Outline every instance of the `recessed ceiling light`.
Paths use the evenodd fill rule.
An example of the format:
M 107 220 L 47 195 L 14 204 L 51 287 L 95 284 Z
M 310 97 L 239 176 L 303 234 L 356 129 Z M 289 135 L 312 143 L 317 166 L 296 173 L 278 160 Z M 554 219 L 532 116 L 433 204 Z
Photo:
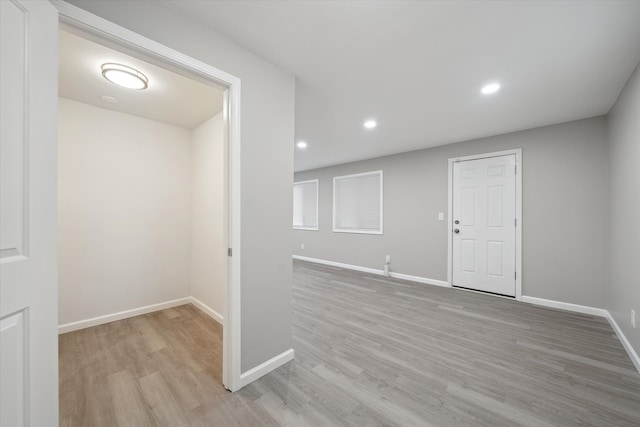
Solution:
M 484 94 L 491 94 L 495 93 L 500 90 L 500 84 L 496 83 L 492 83 L 484 86 L 480 91 Z
M 117 103 L 120 101 L 116 98 L 111 96 L 103 95 L 105 96 L 101 96 L 101 99 L 106 102 L 111 103 Z
M 296 144 L 298 148 L 303 149 L 307 148 L 308 145 L 307 142 L 303 141 L 300 141 Z
M 363 126 L 368 129 L 372 129 L 376 127 L 377 126 L 377 122 L 374 120 L 368 120 L 364 122 Z
M 106 63 L 101 66 L 103 77 L 113 83 L 126 88 L 140 90 L 148 88 L 148 78 L 141 72 L 133 68 L 121 64 L 111 63 Z

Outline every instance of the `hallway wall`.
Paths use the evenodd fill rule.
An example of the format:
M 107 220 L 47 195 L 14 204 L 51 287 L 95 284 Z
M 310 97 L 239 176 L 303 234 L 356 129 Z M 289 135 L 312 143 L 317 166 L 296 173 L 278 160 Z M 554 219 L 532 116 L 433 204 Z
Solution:
M 640 355 L 640 282 L 638 278 L 637 265 L 640 258 L 640 225 L 637 220 L 640 216 L 640 170 L 637 165 L 640 158 L 640 66 L 638 66 L 619 96 L 608 117 L 610 145 L 609 158 L 609 240 L 608 245 L 609 279 L 607 285 L 607 307 L 636 353 Z M 636 328 L 631 327 L 630 312 L 633 308 L 636 314 Z M 635 366 L 640 370 L 640 365 Z
M 293 255 L 326 260 L 379 270 L 383 269 L 386 255 L 391 255 L 390 271 L 437 281 L 447 281 L 447 254 L 448 234 L 447 221 L 438 221 L 438 212 L 448 216 L 448 158 L 522 148 L 523 210 L 522 226 L 523 246 L 522 293 L 528 296 L 600 308 L 605 308 L 607 218 L 607 139 L 605 117 L 597 117 L 480 139 L 296 173 L 295 181 L 319 179 L 319 231 L 294 230 Z M 384 235 L 337 233 L 332 232 L 332 177 L 384 169 Z

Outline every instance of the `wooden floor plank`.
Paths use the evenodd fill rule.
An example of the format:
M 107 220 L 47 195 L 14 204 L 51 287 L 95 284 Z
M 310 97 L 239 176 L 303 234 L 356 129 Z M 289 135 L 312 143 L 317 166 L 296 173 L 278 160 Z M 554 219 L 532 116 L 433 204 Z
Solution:
M 117 373 L 109 375 L 108 380 L 109 391 L 114 409 L 116 424 L 122 426 L 156 426 L 157 424 L 150 415 L 151 409 L 143 398 L 143 394 L 136 380 L 127 369 Z
M 546 308 L 467 291 L 431 286 L 294 260 L 293 303 L 293 343 L 296 359 L 232 395 L 221 386 L 222 327 L 197 308 L 185 305 L 60 336 L 60 424 L 67 426 L 132 425 L 324 426 L 430 425 L 443 426 L 640 426 L 640 377 L 607 321 L 603 318 Z

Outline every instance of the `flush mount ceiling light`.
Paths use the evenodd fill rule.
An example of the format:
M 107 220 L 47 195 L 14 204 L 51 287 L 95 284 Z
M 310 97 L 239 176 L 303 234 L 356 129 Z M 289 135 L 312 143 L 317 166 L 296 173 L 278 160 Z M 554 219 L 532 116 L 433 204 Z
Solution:
M 303 141 L 300 141 L 296 144 L 298 148 L 303 149 L 307 148 L 308 145 L 307 142 Z
M 481 92 L 486 95 L 495 93 L 500 90 L 500 84 L 496 83 L 490 83 L 492 84 L 488 84 L 483 87 L 482 86 Z
M 372 129 L 376 127 L 377 126 L 377 122 L 374 120 L 368 120 L 364 122 L 363 126 L 368 129 Z
M 101 66 L 103 77 L 109 81 L 120 86 L 131 89 L 142 90 L 148 88 L 148 79 L 144 74 L 133 68 L 121 64 L 113 63 L 106 63 Z

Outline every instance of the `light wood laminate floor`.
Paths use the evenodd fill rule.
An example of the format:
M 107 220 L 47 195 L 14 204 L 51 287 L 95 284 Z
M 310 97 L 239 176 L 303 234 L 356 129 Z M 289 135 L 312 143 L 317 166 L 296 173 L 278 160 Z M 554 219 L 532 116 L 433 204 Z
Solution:
M 293 343 L 296 359 L 236 393 L 228 393 L 221 385 L 221 326 L 194 307 L 187 305 L 79 331 L 60 335 L 60 423 L 64 426 L 105 426 L 188 425 L 211 426 L 329 425 L 476 426 L 640 426 L 640 378 L 606 319 L 533 306 L 487 295 L 391 279 L 294 260 L 293 315 Z

